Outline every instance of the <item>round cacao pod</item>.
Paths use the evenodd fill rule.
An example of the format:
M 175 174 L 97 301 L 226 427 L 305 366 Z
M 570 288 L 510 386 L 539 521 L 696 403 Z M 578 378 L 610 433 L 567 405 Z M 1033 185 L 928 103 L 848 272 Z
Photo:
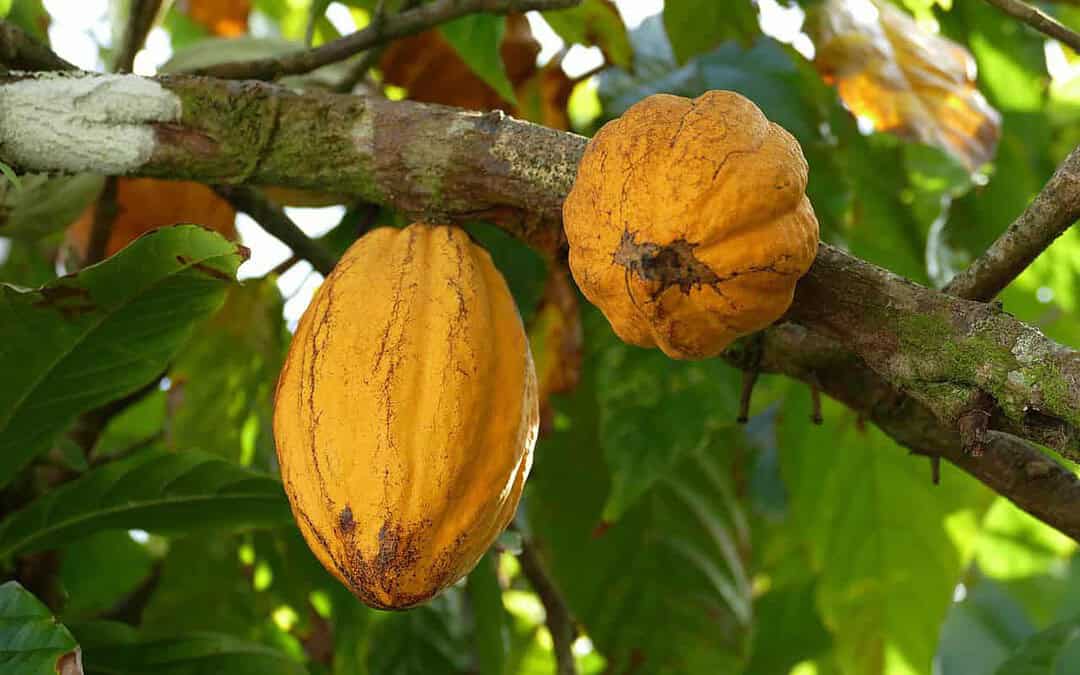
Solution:
M 798 142 L 783 128 L 769 121 L 751 101 L 734 92 L 711 91 L 694 100 L 663 94 L 647 97 L 604 126 L 589 143 L 562 211 L 573 276 L 586 297 L 603 312 L 617 335 L 629 344 L 659 348 L 669 356 L 683 360 L 715 356 L 739 336 L 762 329 L 779 318 L 791 304 L 796 281 L 807 272 L 816 255 L 820 230 L 806 192 L 808 167 Z
M 536 376 L 522 322 L 505 282 L 488 255 L 459 228 L 414 224 L 404 229 L 378 228 L 356 241 L 317 292 L 297 328 L 277 385 L 273 427 L 282 477 L 299 529 L 321 563 L 367 605 L 384 609 L 404 609 L 422 603 L 469 572 L 513 517 L 530 466 L 538 427 Z

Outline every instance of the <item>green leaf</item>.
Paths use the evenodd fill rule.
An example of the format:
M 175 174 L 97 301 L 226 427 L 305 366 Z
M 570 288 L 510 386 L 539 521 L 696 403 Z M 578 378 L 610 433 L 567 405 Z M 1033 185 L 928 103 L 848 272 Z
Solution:
M 86 208 L 97 199 L 104 183 L 103 176 L 87 174 L 52 178 L 41 175 L 24 176 L 16 189 L 5 189 L 4 185 L 0 185 L 0 235 L 20 239 L 36 239 L 59 232 L 75 221 Z
M 171 540 L 168 552 L 162 561 L 160 579 L 142 615 L 141 627 L 156 635 L 181 634 L 190 631 L 208 631 L 239 635 L 252 639 L 267 622 L 266 618 L 274 608 L 273 600 L 255 589 L 253 576 L 265 576 L 260 559 L 242 561 L 238 553 L 242 538 L 235 536 L 210 536 L 192 535 Z M 271 584 L 277 583 L 276 574 L 270 577 Z
M 272 525 L 291 522 L 291 516 L 281 485 L 276 478 L 250 471 L 216 457 L 197 452 L 173 453 L 151 448 L 130 458 L 106 465 L 44 495 L 0 523 L 0 556 L 45 549 L 104 529 L 135 528 L 153 531 L 183 531 Z
M 736 420 L 740 377 L 738 372 L 718 359 L 692 362 L 674 362 L 657 350 L 647 350 L 627 345 L 616 338 L 599 312 L 592 310 L 585 316 L 586 343 L 596 349 L 596 395 L 601 409 L 600 430 L 605 457 L 613 480 L 603 515 L 605 521 L 614 522 L 655 483 L 663 479 L 690 453 L 719 451 L 741 440 Z
M 4 162 L 0 162 L 0 173 L 17 189 L 21 189 L 22 185 L 21 180 L 11 167 Z M 5 15 L 7 10 L 0 11 L 0 16 Z M 7 8 L 10 9 L 10 0 L 6 0 L 8 4 Z M 4 0 L 0 0 L 0 7 L 2 7 Z
M 42 0 L 12 0 L 6 20 L 21 28 L 40 42 L 47 44 L 49 39 L 47 30 L 50 20 L 49 15 L 45 8 Z
M 480 675 L 502 675 L 508 645 L 507 616 L 502 599 L 502 592 L 496 572 L 497 553 L 488 552 L 469 575 L 466 584 L 466 591 L 474 621 L 473 640 L 478 661 Z
M 96 622 L 75 628 L 85 651 L 86 675 L 245 675 L 306 675 L 307 671 L 303 664 L 280 650 L 227 635 L 202 632 L 159 638 L 145 638 L 128 625 L 105 622 Z
M 1031 637 L 1021 645 L 1014 655 L 998 668 L 996 675 L 1058 675 L 1076 671 L 1059 668 L 1064 664 L 1064 659 L 1071 655 L 1073 667 L 1080 663 L 1076 656 L 1080 654 L 1075 648 L 1080 640 L 1080 619 L 1074 619 L 1054 626 Z
M 60 663 L 78 659 L 79 648 L 73 636 L 65 626 L 56 622 L 46 606 L 16 582 L 10 581 L 0 586 L 0 671 L 21 675 L 55 675 L 60 672 Z
M 506 73 L 500 52 L 500 46 L 505 28 L 505 17 L 488 14 L 478 13 L 464 16 L 440 26 L 439 30 L 473 72 L 496 91 L 506 102 L 516 105 L 517 101 L 512 85 Z
M 809 582 L 771 589 L 755 601 L 755 625 L 761 628 L 754 635 L 752 654 L 746 673 L 754 675 L 788 675 L 795 664 L 819 655 L 831 645 L 832 640 L 816 609 L 815 602 L 816 584 Z
M 57 276 L 54 262 L 56 250 L 56 246 L 43 241 L 10 240 L 6 258 L 0 264 L 0 282 L 23 288 L 33 288 L 49 282 Z
M 384 615 L 374 627 L 370 640 L 368 666 L 372 675 L 428 675 L 434 673 L 462 673 L 468 671 L 471 661 L 466 626 L 464 599 L 458 589 L 450 589 L 424 606 L 408 611 Z
M 1021 642 L 1036 631 L 1035 626 L 1006 586 L 995 581 L 975 575 L 965 582 L 958 601 L 953 604 L 942 627 L 937 657 L 940 668 L 939 675 L 992 675 Z
M 909 455 L 876 428 L 858 425 L 853 416 L 837 405 L 827 405 L 823 426 L 807 425 L 809 411 L 804 397 L 794 397 L 785 404 L 780 440 L 786 482 L 791 495 L 790 511 L 810 548 L 820 578 L 817 602 L 825 623 L 833 631 L 838 657 L 846 672 L 909 673 L 929 675 L 940 625 L 949 607 L 955 585 L 972 554 L 978 531 L 978 522 L 989 501 L 986 489 L 950 465 L 942 466 L 942 487 L 932 485 L 926 461 Z
M 1077 546 L 1075 541 L 1023 511 L 1004 498 L 997 498 L 984 520 L 976 554 L 980 570 L 989 577 L 1000 580 L 1009 580 L 1046 574 L 1076 552 Z
M 748 0 L 732 0 L 728 2 L 701 2 L 697 0 L 666 0 L 664 4 L 663 17 L 664 26 L 680 63 L 684 63 L 694 56 L 704 52 L 733 37 L 746 38 L 759 33 L 756 7 Z
M 551 10 L 542 12 L 543 18 L 566 43 L 600 47 L 608 62 L 623 68 L 630 68 L 633 55 L 627 30 L 617 9 L 609 0 L 584 0 L 578 7 L 562 10 Z
M 168 376 L 171 380 L 170 397 L 176 402 L 171 410 L 172 420 L 167 436 L 171 448 L 198 448 L 247 465 L 270 469 L 276 466 L 271 427 L 272 404 L 274 387 L 288 341 L 282 310 L 283 301 L 274 279 L 249 281 L 229 289 L 224 306 L 209 320 L 202 325 L 176 358 Z
M 43 451 L 79 414 L 131 393 L 159 374 L 191 333 L 194 324 L 216 310 L 247 251 L 215 233 L 197 226 L 175 226 L 150 232 L 108 260 L 29 292 L 0 284 L 0 372 L 4 372 L 5 384 L 0 390 L 0 485 L 10 480 L 17 470 Z
M 74 617 L 85 616 L 108 609 L 138 587 L 151 570 L 153 561 L 147 547 L 134 541 L 127 531 L 120 530 L 103 531 L 79 540 L 64 548 L 60 575 L 68 600 L 63 609 L 63 617 L 69 621 Z
M 746 654 L 751 594 L 743 557 L 748 543 L 743 517 L 730 484 L 730 456 L 721 448 L 689 454 L 661 481 L 653 485 L 614 525 L 607 526 L 600 520 L 612 478 L 600 443 L 594 369 L 588 367 L 576 392 L 570 398 L 556 397 L 557 429 L 538 444 L 535 468 L 528 484 L 524 509 L 536 547 L 571 608 L 606 661 L 611 672 L 626 672 L 638 663 L 642 673 L 737 673 Z
M 166 392 L 159 389 L 152 392 L 135 402 L 111 419 L 101 434 L 92 451 L 92 456 L 96 460 L 131 451 L 150 443 L 162 434 L 169 412 Z

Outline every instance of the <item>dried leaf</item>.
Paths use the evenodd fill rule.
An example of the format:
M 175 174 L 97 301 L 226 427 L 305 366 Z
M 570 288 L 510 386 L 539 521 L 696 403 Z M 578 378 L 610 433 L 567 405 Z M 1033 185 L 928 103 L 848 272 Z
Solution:
M 843 102 L 856 115 L 870 120 L 876 130 L 893 132 L 901 137 L 938 147 L 950 153 L 972 171 L 994 157 L 1001 129 L 1001 115 L 991 107 L 975 86 L 975 63 L 971 54 L 962 46 L 948 39 L 926 32 L 908 15 L 891 4 L 874 0 L 826 0 L 811 28 L 817 49 L 815 65 L 826 81 L 836 84 Z
M 435 29 L 394 42 L 387 48 L 380 61 L 380 67 L 387 83 L 407 89 L 410 99 L 423 102 L 438 103 L 476 110 L 509 109 L 510 104 L 470 69 L 447 40 Z M 523 15 L 508 15 L 500 51 L 507 76 L 514 87 L 531 77 L 536 70 L 536 59 L 541 49 Z
M 251 0 L 188 0 L 181 4 L 181 8 L 191 19 L 207 28 L 210 33 L 216 36 L 227 37 L 234 37 L 245 34 L 248 28 L 248 16 L 251 10 Z
M 235 227 L 235 210 L 208 187 L 198 183 L 183 181 L 171 181 L 143 178 L 119 178 L 117 186 L 117 211 L 106 248 L 106 256 L 111 256 L 143 234 L 155 228 L 184 223 L 197 224 L 212 229 L 232 240 L 238 237 Z M 72 253 L 79 261 L 86 258 L 94 217 L 96 203 L 88 206 L 67 231 L 67 241 Z
M 541 416 L 541 426 L 543 434 L 552 428 L 552 414 L 549 399 L 552 394 L 570 392 L 579 382 L 582 363 L 582 328 L 578 296 L 565 263 L 551 263 L 543 295 L 529 330 L 529 337 L 537 374 Z

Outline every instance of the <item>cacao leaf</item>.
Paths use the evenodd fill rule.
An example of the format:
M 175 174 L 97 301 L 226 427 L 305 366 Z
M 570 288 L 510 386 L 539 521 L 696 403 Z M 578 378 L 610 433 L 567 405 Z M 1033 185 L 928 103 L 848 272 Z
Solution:
M 974 86 L 974 58 L 965 48 L 954 42 L 926 32 L 908 15 L 891 4 L 874 0 L 828 0 L 811 26 L 817 50 L 814 63 L 827 81 L 835 83 L 845 104 L 855 115 L 870 120 L 876 130 L 892 132 L 902 137 L 942 148 L 955 156 L 973 171 L 993 158 L 1001 131 L 1001 117 Z
M 694 56 L 709 50 L 726 40 L 733 38 L 750 39 L 759 33 L 756 7 L 748 0 L 730 0 L 726 2 L 701 2 L 697 0 L 666 0 L 664 4 L 663 23 L 679 62 L 684 63 Z
M 190 334 L 195 323 L 217 310 L 247 250 L 214 233 L 197 226 L 174 226 L 153 231 L 105 261 L 29 292 L 0 284 L 0 369 L 6 381 L 0 392 L 0 485 L 7 483 L 20 468 L 49 447 L 55 436 L 80 414 L 135 391 L 159 374 Z
M 0 585 L 0 668 L 3 672 L 21 675 L 82 675 L 81 659 L 79 647 L 70 631 L 53 617 L 47 607 L 14 580 Z
M 611 0 L 584 0 L 581 4 L 573 8 L 562 10 L 551 10 L 542 12 L 543 18 L 568 45 L 579 44 L 599 47 L 608 62 L 623 68 L 630 68 L 633 59 L 633 55 L 626 27 L 617 8 Z
M 808 425 L 810 398 L 801 392 L 785 401 L 779 439 L 785 480 L 791 499 L 792 526 L 802 533 L 819 580 L 817 603 L 823 619 L 833 632 L 837 657 L 844 671 L 930 673 L 941 624 L 951 604 L 956 581 L 972 558 L 979 522 L 991 499 L 987 489 L 949 464 L 941 465 L 943 488 L 933 486 L 925 460 L 912 457 L 875 427 L 858 425 L 852 414 L 826 400 L 823 425 Z
M 502 592 L 496 571 L 498 553 L 490 550 L 469 575 L 466 585 L 466 591 L 474 621 L 473 641 L 480 675 L 501 675 L 504 671 L 504 663 L 508 645 L 507 614 L 502 602 Z
M 271 469 L 276 466 L 270 423 L 274 386 L 288 340 L 282 312 L 283 300 L 273 279 L 250 280 L 228 290 L 224 307 L 198 328 L 193 338 L 177 356 L 169 373 L 172 422 L 167 433 L 168 444 L 172 449 L 199 448 L 245 465 Z
M 145 637 L 127 624 L 99 621 L 75 627 L 75 631 L 84 646 L 87 675 L 225 675 L 306 675 L 308 671 L 303 664 L 280 650 L 227 635 L 204 632 L 191 633 L 167 637 Z
M 602 516 L 612 482 L 600 431 L 595 370 L 587 366 L 580 385 L 570 397 L 557 397 L 556 431 L 540 441 L 525 501 L 527 520 L 534 543 L 577 620 L 581 621 L 611 672 L 686 673 L 739 673 L 747 650 L 750 598 L 744 558 L 748 546 L 746 525 L 725 474 L 730 458 L 723 447 L 684 455 L 681 462 L 644 492 L 614 524 L 603 523 Z M 591 353 L 584 363 L 594 362 Z
M 226 37 L 236 37 L 247 32 L 248 15 L 251 9 L 251 0 L 189 0 L 186 4 L 188 17 L 207 28 L 211 34 Z
M 271 476 L 250 471 L 214 456 L 194 451 L 175 453 L 153 448 L 94 470 L 38 498 L 25 508 L 6 518 L 0 526 L 0 558 L 16 553 L 46 549 L 101 530 L 121 528 L 171 532 L 223 528 L 243 528 L 291 523 L 291 515 L 279 481 Z
M 493 88 L 505 101 L 516 104 L 516 97 L 502 60 L 499 47 L 505 30 L 505 17 L 486 14 L 473 14 L 460 17 L 439 27 L 439 31 L 454 48 L 463 61 L 487 84 Z
M 1074 649 L 1080 639 L 1080 617 L 1054 626 L 1033 636 L 1020 646 L 1016 653 L 997 669 L 996 675 L 1057 675 L 1073 671 L 1080 661 L 1077 657 L 1080 652 Z M 1065 660 L 1068 656 L 1073 656 L 1070 660 L 1072 668 L 1063 668 Z

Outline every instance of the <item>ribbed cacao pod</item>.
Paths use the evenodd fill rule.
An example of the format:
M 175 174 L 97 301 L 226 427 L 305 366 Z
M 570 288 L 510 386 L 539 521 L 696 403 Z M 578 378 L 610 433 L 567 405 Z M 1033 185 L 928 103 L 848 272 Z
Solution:
M 663 94 L 651 96 L 632 106 L 623 116 L 605 125 L 589 143 L 563 210 L 572 274 L 586 297 L 603 311 L 616 334 L 626 342 L 645 347 L 657 346 L 674 359 L 706 358 L 718 354 L 738 336 L 757 331 L 778 319 L 790 307 L 796 282 L 808 270 L 818 251 L 818 223 L 805 192 L 809 169 L 798 142 L 781 126 L 770 122 L 752 102 L 735 92 L 711 91 L 694 100 Z
M 506 283 L 487 254 L 460 229 L 416 224 L 404 229 L 378 228 L 355 242 L 322 285 L 299 323 L 278 383 L 274 415 L 274 432 L 283 481 L 301 532 L 321 563 L 367 605 L 381 609 L 402 609 L 422 603 L 469 572 L 512 518 L 531 464 L 538 423 L 536 377 L 523 326 Z

